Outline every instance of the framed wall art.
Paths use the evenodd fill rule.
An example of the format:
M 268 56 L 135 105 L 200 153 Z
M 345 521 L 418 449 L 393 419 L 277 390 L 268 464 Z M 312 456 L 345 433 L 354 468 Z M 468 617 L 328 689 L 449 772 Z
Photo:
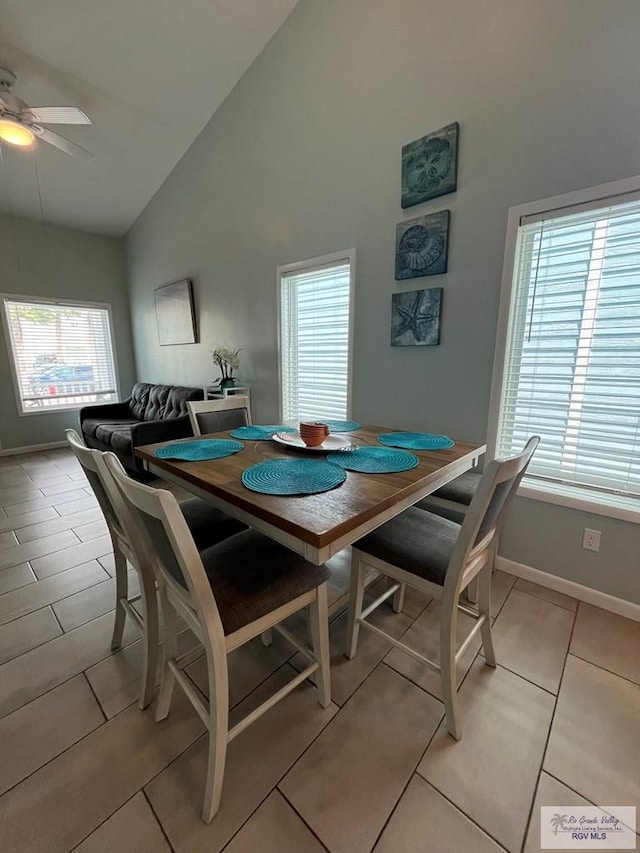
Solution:
M 197 342 L 196 331 L 196 322 L 193 299 L 193 290 L 191 280 L 185 279 L 156 289 L 154 293 L 159 344 L 162 346 L 180 344 L 192 344 Z
M 398 223 L 396 229 L 395 280 L 401 280 L 445 273 L 447 272 L 450 215 L 450 211 L 446 210 Z
M 434 346 L 440 344 L 440 329 L 442 305 L 442 288 L 432 288 L 392 294 L 391 341 L 391 346 Z
M 402 147 L 402 177 L 401 200 L 402 208 L 406 208 L 455 191 L 457 187 L 457 165 L 459 124 L 455 122 L 426 135 Z

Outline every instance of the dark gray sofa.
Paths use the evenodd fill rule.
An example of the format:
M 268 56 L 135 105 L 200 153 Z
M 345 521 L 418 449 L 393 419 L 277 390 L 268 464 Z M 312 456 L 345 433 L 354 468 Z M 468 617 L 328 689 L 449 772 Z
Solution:
M 194 400 L 202 400 L 204 396 L 203 389 L 186 387 L 138 383 L 133 387 L 130 397 L 123 402 L 85 407 L 80 410 L 80 424 L 82 435 L 87 446 L 103 451 L 111 451 L 115 453 L 129 473 L 140 479 L 146 479 L 144 468 L 135 455 L 135 448 L 142 445 L 188 437 L 193 435 L 186 409 L 186 402 Z

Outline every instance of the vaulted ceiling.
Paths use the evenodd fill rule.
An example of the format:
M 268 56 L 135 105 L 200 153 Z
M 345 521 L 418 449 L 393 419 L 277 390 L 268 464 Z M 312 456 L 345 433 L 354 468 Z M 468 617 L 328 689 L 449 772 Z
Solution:
M 111 235 L 124 234 L 205 125 L 293 8 L 298 0 L 55 0 L 3 0 L 0 9 L 0 67 L 8 67 L 19 76 L 13 92 L 32 106 L 75 104 L 87 113 L 93 122 L 91 126 L 59 126 L 55 130 L 93 152 L 94 158 L 83 163 L 39 141 L 32 152 L 2 144 L 0 168 L 0 210 L 20 216 Z

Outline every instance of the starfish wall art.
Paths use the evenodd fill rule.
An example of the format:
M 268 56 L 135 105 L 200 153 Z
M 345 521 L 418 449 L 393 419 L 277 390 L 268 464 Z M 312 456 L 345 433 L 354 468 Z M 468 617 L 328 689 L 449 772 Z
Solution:
M 440 344 L 440 323 L 442 303 L 442 288 L 432 288 L 407 292 L 392 294 L 392 313 L 391 346 L 432 346 Z

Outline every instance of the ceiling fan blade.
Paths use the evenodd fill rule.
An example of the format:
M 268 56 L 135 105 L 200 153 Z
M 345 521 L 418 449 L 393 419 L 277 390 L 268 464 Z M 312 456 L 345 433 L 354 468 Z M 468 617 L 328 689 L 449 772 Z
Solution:
M 92 158 L 93 154 L 75 143 L 68 140 L 54 132 L 32 124 L 31 129 L 39 138 L 66 153 L 83 160 L 88 160 Z
M 40 123 L 51 124 L 91 124 L 91 121 L 85 113 L 78 108 L 70 106 L 28 107 L 25 112 L 31 116 L 36 121 Z

